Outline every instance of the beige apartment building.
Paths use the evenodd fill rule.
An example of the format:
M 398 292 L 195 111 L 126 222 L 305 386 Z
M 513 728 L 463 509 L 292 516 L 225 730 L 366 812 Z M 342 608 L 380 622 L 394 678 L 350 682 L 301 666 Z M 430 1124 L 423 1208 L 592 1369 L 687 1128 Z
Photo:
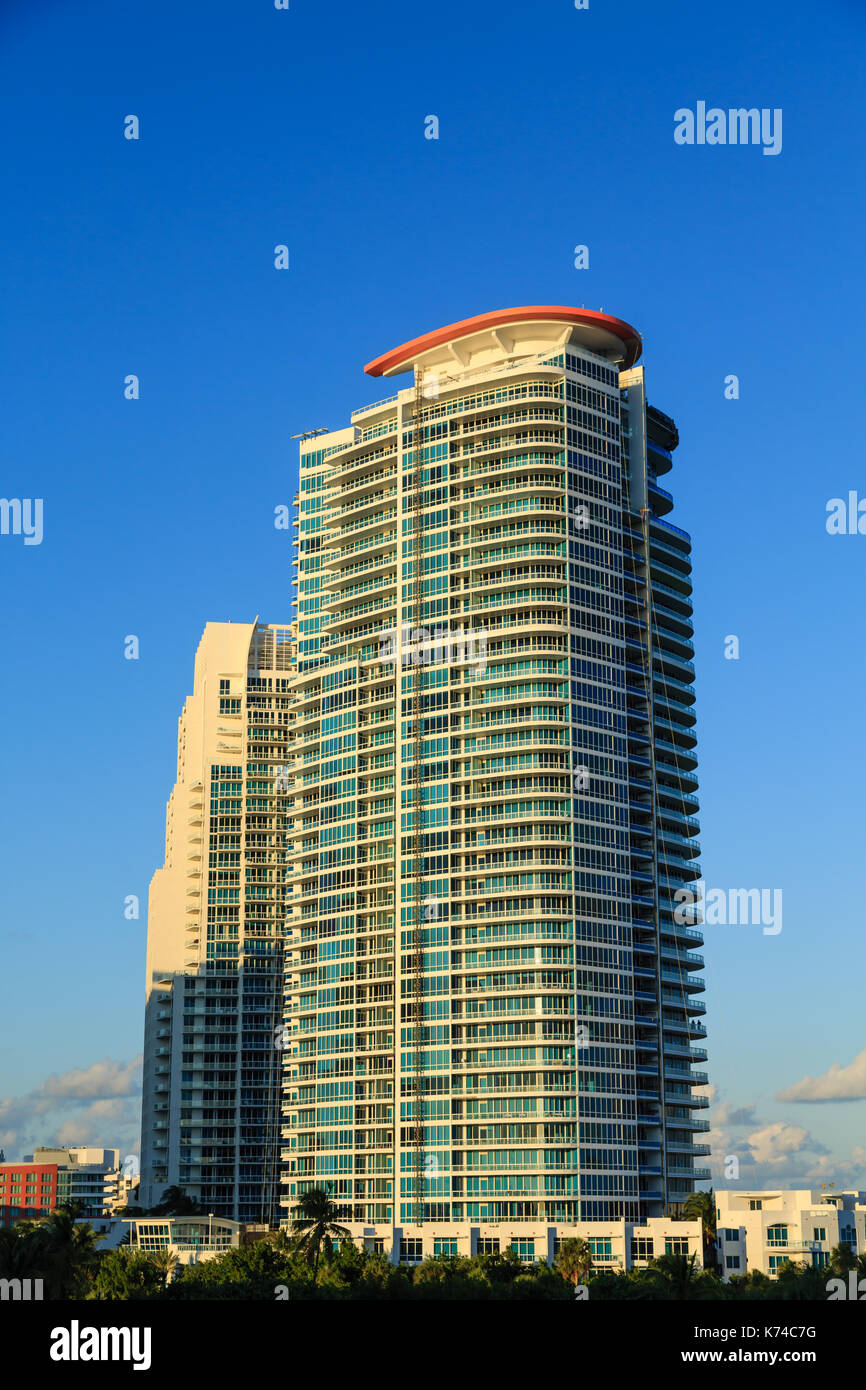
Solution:
M 284 767 L 289 736 L 294 635 L 292 627 L 256 623 L 207 623 L 196 656 L 193 687 L 178 722 L 177 779 L 167 806 L 165 861 L 151 883 L 147 936 L 146 1003 L 140 1203 L 146 1208 L 156 1204 L 167 1186 L 180 1186 L 214 1216 L 245 1222 L 274 1222 L 278 1214 L 280 1050 L 283 978 L 285 826 Z

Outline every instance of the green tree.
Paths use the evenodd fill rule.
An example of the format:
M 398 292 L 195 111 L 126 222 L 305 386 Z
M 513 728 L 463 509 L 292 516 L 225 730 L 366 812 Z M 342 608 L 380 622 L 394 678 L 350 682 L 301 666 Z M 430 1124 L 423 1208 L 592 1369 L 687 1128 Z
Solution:
M 657 1270 L 647 1269 L 625 1271 L 621 1270 L 598 1269 L 592 1273 L 589 1283 L 589 1294 L 592 1301 L 625 1301 L 668 1300 L 672 1297 L 669 1285 Z
M 681 1205 L 678 1219 L 701 1221 L 703 1243 L 704 1265 L 710 1268 L 716 1268 L 716 1204 L 714 1191 L 711 1187 L 709 1190 L 699 1190 L 689 1195 Z
M 179 1261 L 177 1255 L 167 1246 L 149 1253 L 148 1257 L 160 1276 L 163 1288 L 167 1286 L 179 1267 Z
M 840 1242 L 831 1250 L 829 1258 L 829 1269 L 833 1274 L 844 1276 L 851 1270 L 858 1267 L 858 1258 L 847 1242 Z
M 289 1249 L 285 1240 L 279 1235 L 276 1240 L 259 1240 L 248 1245 L 231 1248 L 212 1258 L 191 1266 L 184 1266 L 168 1287 L 165 1295 L 172 1300 L 224 1299 L 229 1300 L 272 1300 L 276 1298 L 278 1286 L 286 1286 L 291 1299 L 309 1297 L 313 1286 L 308 1262 Z
M 689 1256 L 666 1253 L 652 1261 L 650 1268 L 658 1275 L 660 1275 L 669 1297 L 678 1301 L 712 1298 L 721 1296 L 721 1281 L 715 1274 L 698 1268 L 696 1263 L 697 1257 L 695 1253 Z
M 426 1259 L 412 1271 L 413 1289 L 417 1298 L 428 1300 L 445 1299 L 475 1299 L 479 1297 L 478 1281 L 467 1278 L 467 1259 L 459 1257 L 434 1256 Z
M 88 1204 L 79 1199 L 69 1199 L 69 1200 L 57 1206 L 54 1210 L 61 1211 L 67 1211 L 75 1221 L 83 1219 L 88 1212 Z
M 21 1223 L 25 1228 L 23 1233 L 25 1240 L 30 1233 L 27 1229 L 32 1224 L 32 1237 L 39 1242 L 42 1276 L 45 1280 L 47 1296 L 53 1299 L 63 1299 L 85 1296 L 99 1259 L 98 1243 L 104 1240 L 104 1235 L 96 1233 L 87 1222 L 77 1222 L 68 1209 L 62 1207 L 54 1210 L 49 1217 L 33 1223 Z
M 583 1238 L 568 1238 L 562 1240 L 554 1260 L 554 1267 L 564 1279 L 568 1280 L 576 1287 L 584 1282 L 591 1272 L 593 1264 L 589 1243 Z
M 544 1262 L 540 1260 L 531 1266 L 525 1266 L 523 1272 L 516 1277 L 511 1286 L 512 1297 L 522 1300 L 543 1301 L 561 1301 L 573 1299 L 573 1291 L 570 1284 Z
M 777 1299 L 792 1300 L 824 1301 L 827 1297 L 827 1281 L 830 1276 L 828 1269 L 818 1269 L 799 1261 L 793 1262 L 787 1259 L 779 1269 L 770 1296 Z
M 45 1232 L 33 1222 L 22 1222 L 10 1227 L 0 1227 L 0 1278 L 18 1278 L 22 1279 L 43 1277 L 46 1254 Z
M 165 1281 L 160 1270 L 152 1258 L 140 1250 L 128 1247 L 120 1247 L 102 1255 L 93 1280 L 90 1297 L 98 1300 L 133 1301 L 156 1297 L 163 1290 Z
M 181 1216 L 203 1214 L 196 1198 L 188 1196 L 182 1187 L 172 1185 L 165 1189 L 161 1201 L 146 1214 L 156 1216 Z
M 767 1274 L 759 1270 L 751 1270 L 744 1274 L 732 1275 L 724 1285 L 725 1297 L 736 1300 L 742 1299 L 757 1300 L 773 1297 L 774 1283 Z
M 319 1262 L 322 1254 L 329 1260 L 333 1253 L 333 1239 L 350 1239 L 350 1231 L 338 1223 L 338 1218 L 344 1214 L 332 1201 L 324 1188 L 316 1187 L 306 1192 L 294 1208 L 295 1214 L 292 1225 L 295 1249 L 304 1256 L 313 1267 L 313 1280 L 317 1283 Z

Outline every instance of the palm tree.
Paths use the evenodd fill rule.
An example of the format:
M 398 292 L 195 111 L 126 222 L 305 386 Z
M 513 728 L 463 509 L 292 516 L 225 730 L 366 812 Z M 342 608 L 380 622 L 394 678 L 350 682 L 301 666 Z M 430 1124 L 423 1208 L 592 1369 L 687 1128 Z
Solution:
M 662 1277 L 669 1290 L 671 1297 L 679 1301 L 715 1297 L 720 1286 L 719 1275 L 696 1267 L 697 1254 L 693 1253 L 689 1256 L 680 1254 L 666 1253 L 653 1260 L 650 1268 Z
M 163 1288 L 168 1284 L 178 1268 L 179 1262 L 177 1255 L 168 1246 L 160 1249 L 150 1252 L 149 1257 L 151 1264 L 155 1266 L 161 1275 Z
M 829 1258 L 829 1265 L 834 1273 L 844 1275 L 858 1266 L 858 1259 L 847 1242 L 840 1242 L 831 1250 Z
M 316 1283 L 319 1260 L 322 1252 L 328 1260 L 333 1252 L 333 1239 L 348 1239 L 351 1234 L 347 1227 L 337 1224 L 337 1218 L 345 1213 L 332 1202 L 325 1188 L 318 1187 L 311 1189 L 304 1194 L 294 1209 L 297 1214 L 292 1224 L 295 1249 L 313 1263 L 314 1281 Z
M 199 1214 L 201 1210 L 197 1199 L 186 1194 L 183 1188 L 173 1185 L 166 1188 L 158 1205 L 152 1208 L 148 1214 L 160 1216 L 173 1215 L 179 1216 Z
M 573 1283 L 577 1287 L 588 1275 L 592 1268 L 592 1255 L 588 1242 L 581 1238 L 567 1238 L 561 1242 L 554 1261 L 554 1266 L 561 1276 Z
M 45 1261 L 45 1243 L 44 1234 L 34 1222 L 20 1222 L 14 1227 L 0 1227 L 0 1278 L 18 1278 L 22 1279 L 42 1277 Z
M 84 1218 L 88 1211 L 88 1205 L 83 1201 L 79 1199 L 70 1199 L 60 1205 L 54 1210 L 67 1210 L 74 1220 L 80 1220 Z
M 44 1267 L 52 1296 L 60 1298 L 72 1297 L 83 1280 L 89 1277 L 97 1262 L 97 1244 L 105 1238 L 103 1234 L 97 1234 L 88 1223 L 77 1222 L 72 1212 L 62 1207 L 54 1210 L 48 1219 L 36 1223 L 43 1231 Z
M 716 1207 L 714 1191 L 711 1187 L 709 1190 L 699 1190 L 689 1195 L 680 1207 L 680 1218 L 687 1220 L 700 1220 L 702 1227 L 704 1262 L 705 1267 L 714 1267 L 716 1262 Z

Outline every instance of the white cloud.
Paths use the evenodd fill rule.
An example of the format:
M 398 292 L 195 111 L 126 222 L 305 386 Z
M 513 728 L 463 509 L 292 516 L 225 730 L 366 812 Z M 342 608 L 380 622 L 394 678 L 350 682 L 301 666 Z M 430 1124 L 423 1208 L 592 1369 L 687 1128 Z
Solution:
M 59 1075 L 52 1075 L 38 1089 L 38 1093 L 55 1098 L 94 1099 L 108 1097 L 127 1096 L 140 1092 L 141 1067 L 142 1059 L 140 1055 L 128 1063 L 113 1062 L 108 1058 L 85 1069 L 75 1069 Z
M 791 1155 L 814 1147 L 809 1131 L 804 1128 L 792 1125 L 784 1120 L 766 1125 L 747 1136 L 747 1143 L 755 1163 L 773 1166 L 788 1162 Z
M 757 1107 L 753 1104 L 745 1106 L 735 1107 L 729 1102 L 725 1102 L 717 1107 L 713 1115 L 713 1128 L 746 1126 L 759 1123 L 755 1112 Z
M 129 1062 L 104 1061 L 51 1076 L 32 1091 L 22 1096 L 0 1099 L 0 1148 L 5 1150 L 7 1159 L 20 1156 L 38 1146 L 87 1143 L 102 1147 L 117 1147 L 128 1153 L 137 1144 L 140 1118 L 141 1055 Z
M 857 1146 L 846 1159 L 832 1152 L 805 1127 L 783 1120 L 771 1122 L 760 1117 L 754 1104 L 735 1106 L 728 1102 L 715 1107 L 708 1139 L 711 1147 L 710 1166 L 714 1185 L 721 1188 L 815 1188 L 832 1183 L 838 1188 L 863 1189 L 866 1185 L 866 1148 Z
M 835 1062 L 826 1073 L 814 1078 L 808 1075 L 790 1087 L 779 1092 L 776 1098 L 781 1101 L 798 1102 L 819 1102 L 866 1099 L 866 1050 L 862 1050 L 847 1067 Z
M 57 1131 L 57 1139 L 60 1144 L 73 1146 L 93 1143 L 95 1135 L 97 1145 L 108 1147 L 122 1147 L 119 1139 L 111 1143 L 101 1136 L 124 1134 L 133 1126 L 137 1129 L 140 1119 L 140 1107 L 126 1098 L 114 1098 L 95 1101 L 62 1121 Z

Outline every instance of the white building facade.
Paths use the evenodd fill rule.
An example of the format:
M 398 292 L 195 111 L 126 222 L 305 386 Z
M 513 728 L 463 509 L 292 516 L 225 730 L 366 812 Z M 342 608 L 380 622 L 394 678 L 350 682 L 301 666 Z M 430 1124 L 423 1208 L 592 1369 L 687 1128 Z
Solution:
M 866 1192 L 825 1189 L 741 1191 L 716 1190 L 717 1220 L 717 1244 L 720 1271 L 725 1279 L 758 1269 L 772 1278 L 787 1261 L 823 1268 L 827 1266 L 831 1251 L 838 1245 L 848 1245 L 855 1255 L 866 1253 Z
M 517 1221 L 483 1225 L 431 1222 L 422 1226 L 360 1228 L 349 1222 L 355 1243 L 368 1252 L 384 1254 L 395 1264 L 415 1264 L 435 1256 L 463 1257 L 503 1254 L 509 1247 L 526 1263 L 541 1260 L 552 1263 L 563 1240 L 579 1238 L 588 1242 L 594 1270 L 619 1272 L 648 1266 L 651 1261 L 666 1254 L 694 1256 L 697 1269 L 703 1267 L 702 1233 L 700 1221 L 678 1221 L 668 1218 L 651 1218 L 641 1224 L 624 1221 L 580 1223 L 572 1226 L 536 1224 Z

